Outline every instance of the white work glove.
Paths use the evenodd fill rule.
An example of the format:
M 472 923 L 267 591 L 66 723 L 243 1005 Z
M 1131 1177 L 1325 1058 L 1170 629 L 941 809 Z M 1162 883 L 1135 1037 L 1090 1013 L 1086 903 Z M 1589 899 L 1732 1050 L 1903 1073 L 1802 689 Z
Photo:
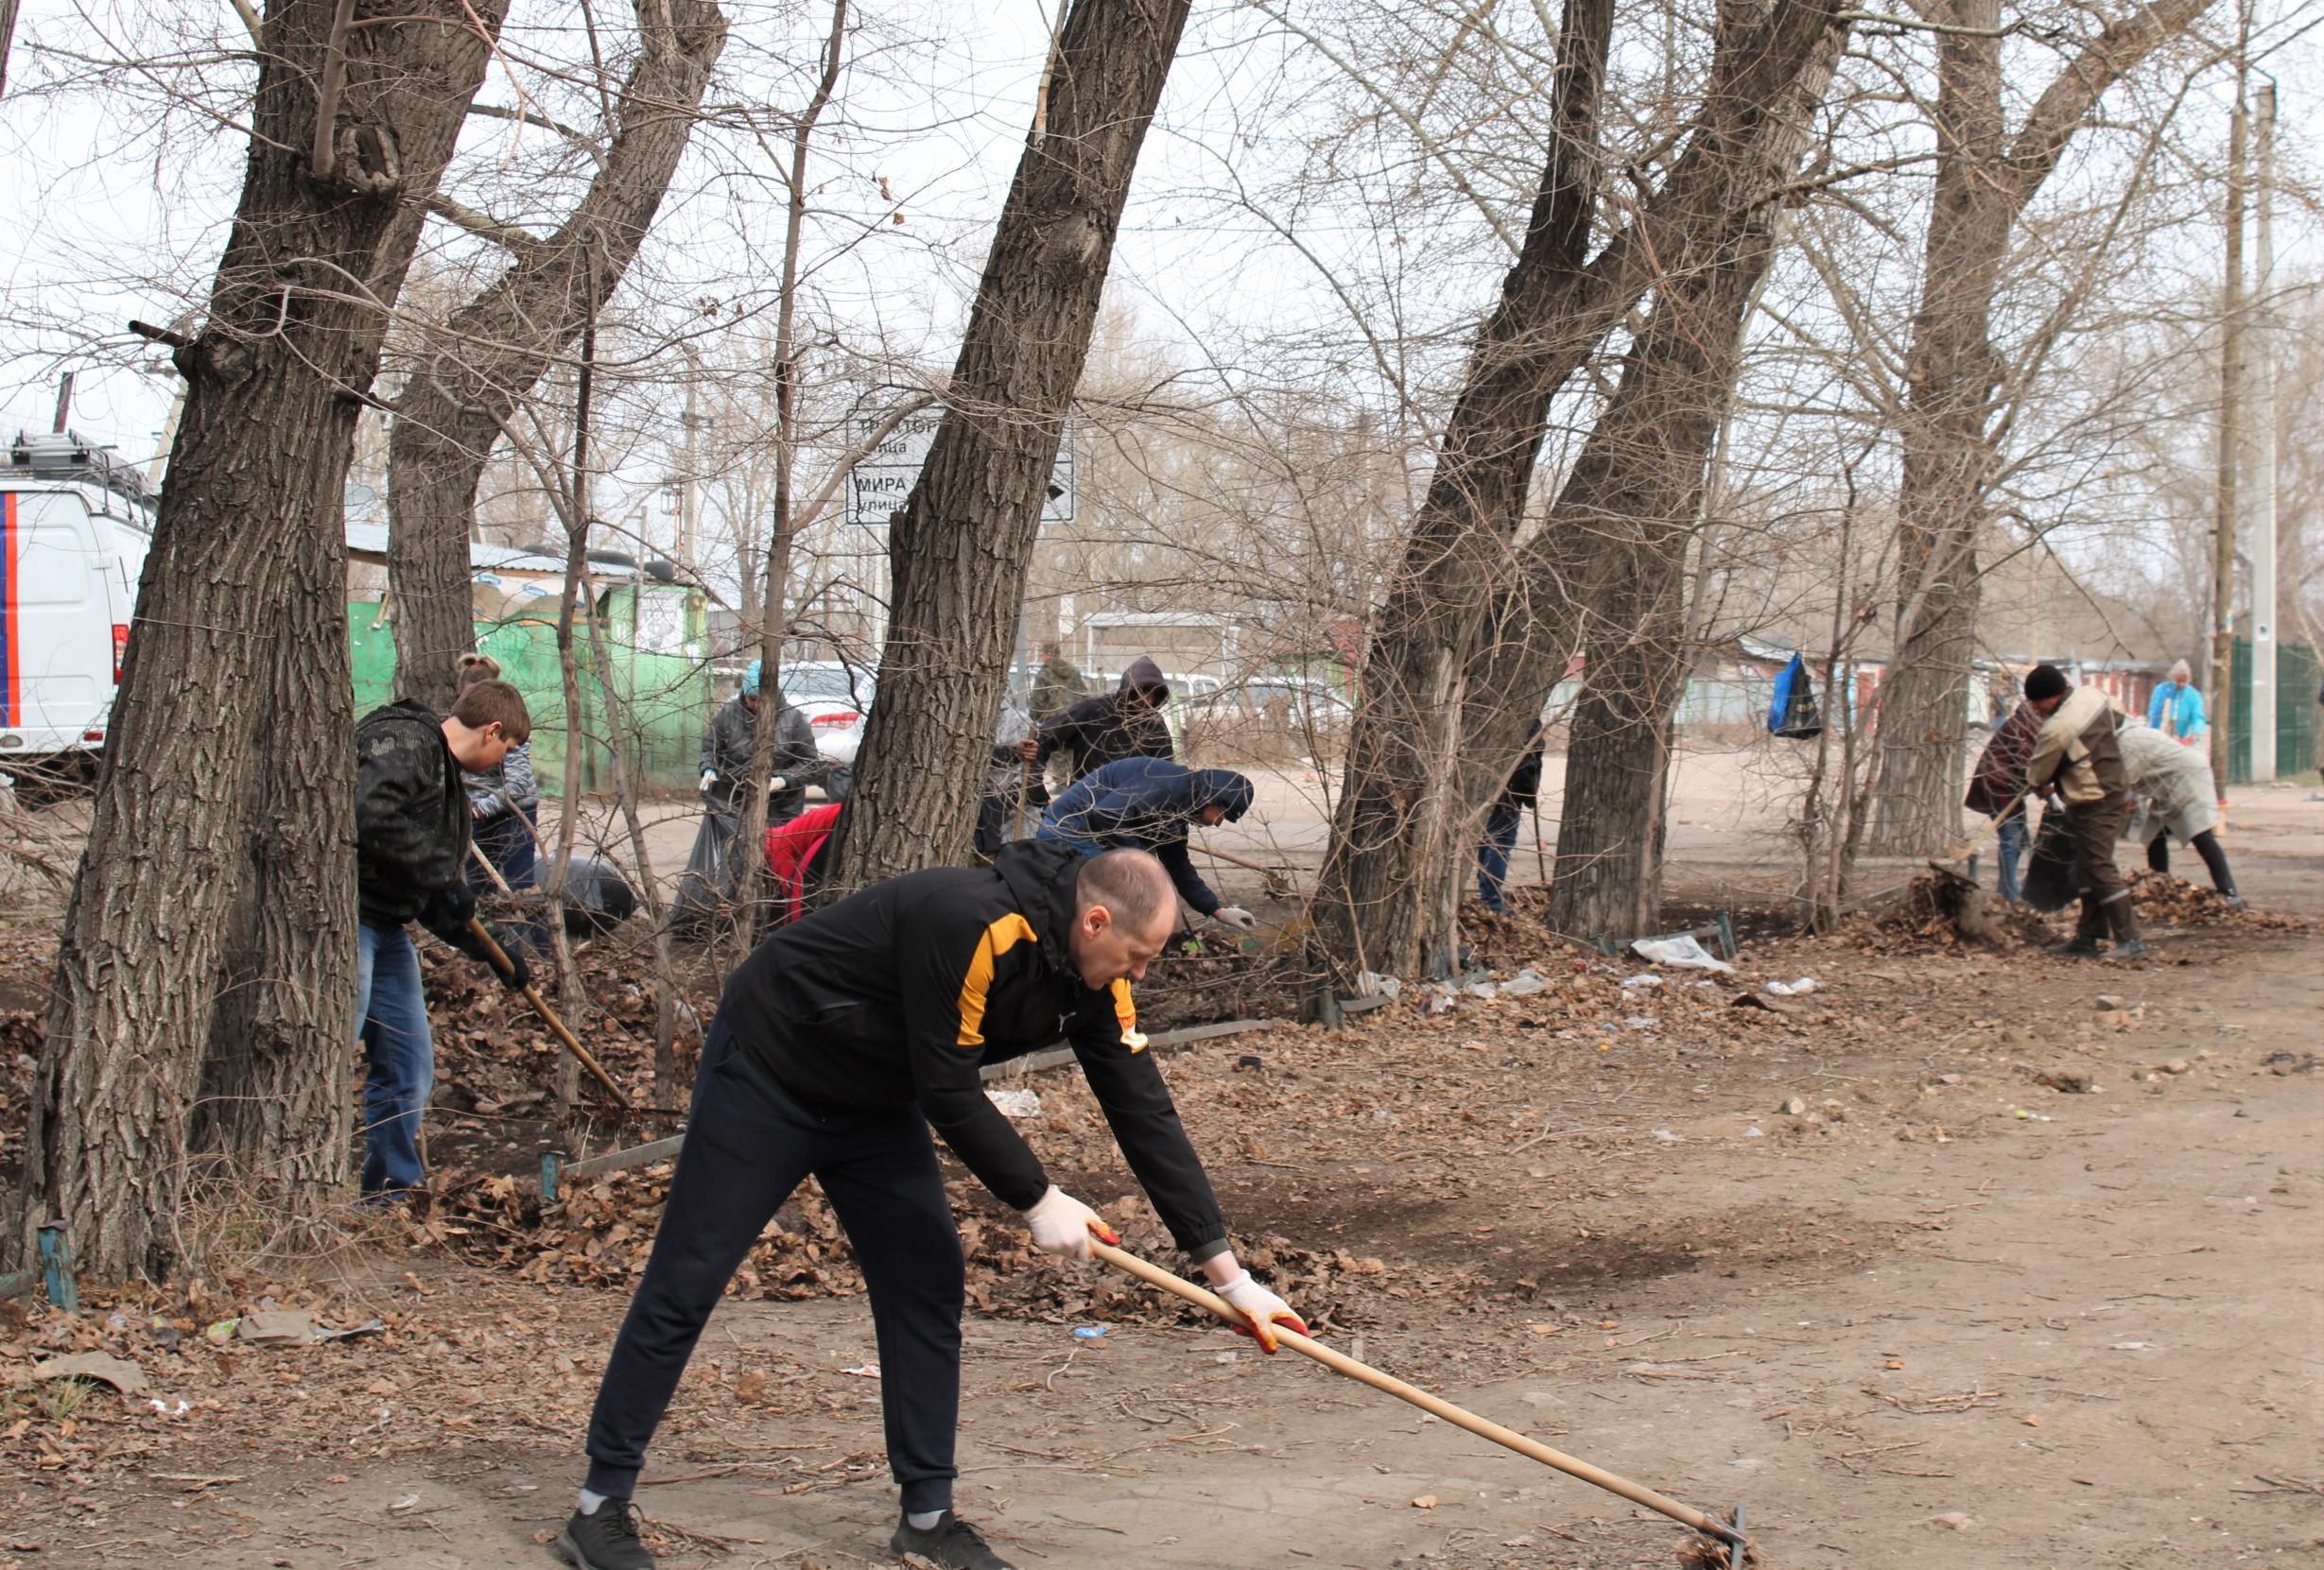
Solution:
M 1304 1336 L 1309 1333 L 1305 1323 L 1281 1297 L 1257 1282 L 1246 1269 L 1237 1278 L 1213 1289 L 1247 1320 L 1248 1326 L 1237 1325 L 1237 1332 L 1254 1337 L 1265 1354 L 1274 1354 L 1280 1345 L 1270 1327 L 1279 1322 Z
M 702 772 L 699 790 L 703 793 L 707 793 L 719 777 L 715 770 L 705 769 Z
M 1024 1212 L 1036 1246 L 1044 1251 L 1084 1261 L 1091 1257 L 1090 1242 L 1093 1233 L 1108 1244 L 1119 1244 L 1119 1239 L 1095 1210 L 1064 1193 L 1052 1184 L 1039 1201 Z
M 1237 929 L 1247 932 L 1255 930 L 1257 923 L 1255 915 L 1244 908 L 1234 906 L 1223 906 L 1212 913 L 1213 919 Z
M 787 788 L 789 783 L 787 776 L 778 774 L 772 777 L 769 783 L 769 793 L 778 792 Z

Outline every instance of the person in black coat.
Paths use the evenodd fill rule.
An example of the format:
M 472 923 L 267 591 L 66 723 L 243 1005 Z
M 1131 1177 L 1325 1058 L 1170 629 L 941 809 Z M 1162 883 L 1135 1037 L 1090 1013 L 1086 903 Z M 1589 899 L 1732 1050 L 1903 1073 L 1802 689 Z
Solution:
M 471 810 L 461 772 L 489 773 L 529 737 L 530 721 L 522 695 L 504 681 L 483 681 L 463 689 L 449 716 L 442 716 L 414 700 L 401 699 L 364 716 L 353 733 L 357 762 L 356 810 L 359 913 L 357 991 L 352 1014 L 367 1058 L 362 1190 L 367 1197 L 386 1198 L 424 1182 L 416 1136 L 433 1080 L 433 1050 L 418 956 L 406 926 L 415 919 L 453 946 L 492 966 L 488 948 L 470 925 L 477 903 L 464 875 L 470 842 Z M 498 973 L 505 985 L 519 991 L 529 982 L 523 944 L 512 940 L 500 943 L 513 969 Z
M 1161 671 L 1152 659 L 1141 655 L 1129 665 L 1115 692 L 1079 700 L 1041 725 L 1015 748 L 1015 757 L 1039 768 L 1061 749 L 1068 755 L 1070 779 L 1077 780 L 1104 765 L 1132 757 L 1171 758 L 1175 750 L 1164 710 L 1171 694 Z M 995 763 L 1010 762 L 1007 749 L 996 747 Z
M 1486 909 L 1499 914 L 1508 913 L 1503 895 L 1509 862 L 1523 816 L 1537 801 L 1544 758 L 1545 739 L 1539 720 L 1535 721 L 1528 733 L 1527 743 L 1507 783 L 1487 814 L 1483 837 L 1477 847 L 1479 898 Z

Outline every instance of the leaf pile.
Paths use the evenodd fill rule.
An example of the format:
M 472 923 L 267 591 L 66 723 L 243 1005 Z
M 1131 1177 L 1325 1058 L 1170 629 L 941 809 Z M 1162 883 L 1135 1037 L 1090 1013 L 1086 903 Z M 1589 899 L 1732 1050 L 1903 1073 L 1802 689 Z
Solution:
M 631 1288 L 644 1270 L 673 1174 L 668 1163 L 607 1174 L 545 1206 L 536 1189 L 505 1176 L 445 1183 L 428 1214 L 411 1223 L 414 1247 L 439 1246 L 531 1283 Z M 1113 1276 L 1066 1268 L 1032 1249 L 1022 1223 L 980 1195 L 954 1184 L 954 1214 L 966 1263 L 968 1301 L 987 1316 L 1023 1320 L 1095 1319 L 1117 1323 L 1202 1323 L 1209 1318 L 1202 1310 Z M 805 1186 L 776 1214 L 727 1287 L 731 1297 L 787 1301 L 862 1295 L 865 1283 L 835 1216 L 818 1190 Z M 1341 1326 L 1363 1320 L 1354 1300 L 1387 1268 L 1380 1260 L 1302 1248 L 1279 1236 L 1265 1236 L 1239 1252 L 1253 1273 L 1300 1303 L 1312 1324 Z M 1160 1226 L 1140 1198 L 1129 1196 L 1104 1207 L 1109 1216 L 1148 1240 L 1160 1235 Z
M 2225 897 L 2211 888 L 2196 886 L 2174 874 L 2141 868 L 2130 874 L 2128 882 L 2141 921 L 2147 923 L 2175 926 L 2237 926 L 2262 930 L 2309 931 L 2315 923 L 2300 917 L 2248 908 L 2239 912 L 2230 908 Z
M 1974 948 L 2019 948 L 2054 942 L 2056 935 L 2046 919 L 2024 905 L 2003 903 L 1982 889 L 1929 871 L 1912 879 L 1899 897 L 1874 913 L 1861 914 L 1843 926 L 1842 933 L 1852 946 L 1870 953 L 1899 956 L 1923 955 Z

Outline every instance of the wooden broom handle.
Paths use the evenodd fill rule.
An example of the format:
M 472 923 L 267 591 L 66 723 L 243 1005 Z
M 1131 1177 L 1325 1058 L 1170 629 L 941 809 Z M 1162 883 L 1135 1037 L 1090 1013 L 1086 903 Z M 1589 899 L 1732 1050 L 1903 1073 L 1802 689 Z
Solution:
M 1394 1377 L 1278 1324 L 1272 1329 L 1278 1341 L 1330 1369 L 1373 1387 L 1502 1446 L 1732 1544 L 1742 1540 L 1733 1527 L 1690 1507 L 1548 1446 Z M 1217 1295 L 1139 1257 L 1093 1238 L 1094 1255 L 1146 1283 L 1205 1308 L 1233 1325 L 1247 1325 L 1247 1319 Z
M 543 1020 L 582 1064 L 586 1066 L 620 1107 L 628 1111 L 630 1102 L 616 1081 L 564 1025 L 539 992 L 537 986 L 529 983 L 523 988 L 523 994 Z M 477 918 L 470 917 L 468 923 L 471 934 L 480 940 L 492 964 L 503 975 L 513 975 L 513 966 L 489 929 Z

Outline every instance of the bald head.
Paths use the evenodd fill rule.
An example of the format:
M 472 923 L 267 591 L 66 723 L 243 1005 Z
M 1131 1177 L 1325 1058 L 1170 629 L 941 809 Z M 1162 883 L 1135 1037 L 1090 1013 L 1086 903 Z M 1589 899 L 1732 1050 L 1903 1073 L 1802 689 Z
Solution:
M 1076 916 L 1099 905 L 1109 910 L 1115 922 L 1142 931 L 1152 926 L 1156 913 L 1170 905 L 1175 894 L 1167 871 L 1155 856 L 1144 851 L 1125 849 L 1104 852 L 1083 862 L 1076 882 Z
M 1075 914 L 1068 946 L 1085 985 L 1100 992 L 1119 980 L 1138 980 L 1168 941 L 1176 921 L 1175 890 L 1164 867 L 1151 853 L 1116 849 L 1083 861 L 1075 883 Z

